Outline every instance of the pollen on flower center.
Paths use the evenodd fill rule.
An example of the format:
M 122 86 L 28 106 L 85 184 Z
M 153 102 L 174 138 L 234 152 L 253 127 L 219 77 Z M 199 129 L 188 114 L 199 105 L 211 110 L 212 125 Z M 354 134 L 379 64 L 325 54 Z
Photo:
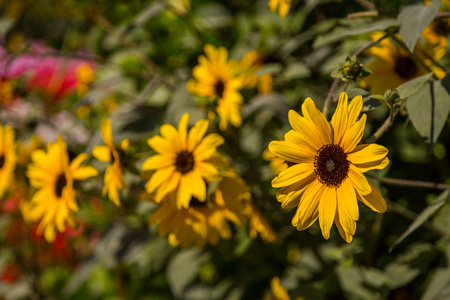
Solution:
M 214 87 L 215 89 L 215 93 L 219 98 L 223 98 L 223 94 L 225 89 L 225 85 L 223 81 L 219 79 L 216 83 Z
M 0 169 L 3 168 L 5 161 L 5 159 L 4 155 L 1 155 L 0 158 Z
M 407 56 L 400 56 L 396 58 L 395 65 L 395 72 L 401 77 L 407 79 L 411 78 L 417 75 L 419 70 L 417 65 L 415 61 L 409 57 Z
M 55 189 L 55 195 L 59 198 L 61 198 L 63 190 L 63 188 L 67 185 L 67 181 L 65 176 L 64 174 L 60 174 L 57 178 L 56 180 Z
M 329 187 L 339 187 L 342 182 L 348 177 L 349 166 L 349 162 L 347 159 L 347 155 L 339 145 L 333 144 L 325 145 L 318 150 L 316 154 L 314 164 L 315 172 L 318 177 L 319 181 L 323 184 Z
M 175 163 L 176 170 L 183 174 L 185 174 L 189 172 L 193 169 L 194 165 L 194 157 L 192 153 L 193 152 L 186 151 L 182 151 L 178 153 L 176 158 Z

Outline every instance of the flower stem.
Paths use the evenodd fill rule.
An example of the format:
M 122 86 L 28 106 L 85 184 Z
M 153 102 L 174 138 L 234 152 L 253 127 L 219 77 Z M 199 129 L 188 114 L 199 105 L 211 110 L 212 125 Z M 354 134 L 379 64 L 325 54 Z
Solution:
M 332 86 L 331 86 L 324 104 L 323 110 L 322 112 L 326 119 L 327 117 L 327 116 L 329 112 L 329 108 L 332 101 L 331 101 L 333 97 L 333 93 L 340 81 L 339 77 L 338 79 L 337 77 L 333 82 Z
M 430 189 L 445 190 L 450 190 L 450 185 L 445 184 L 441 183 L 422 181 L 411 180 L 381 177 L 372 176 L 368 174 L 367 175 L 376 179 L 384 183 L 394 185 L 411 187 L 424 188 Z
M 394 120 L 396 116 L 400 110 L 400 105 L 396 104 L 398 105 L 394 107 L 390 107 L 390 112 L 388 117 L 385 121 L 379 128 L 371 137 L 367 139 L 366 143 L 373 143 L 380 138 L 393 123 Z

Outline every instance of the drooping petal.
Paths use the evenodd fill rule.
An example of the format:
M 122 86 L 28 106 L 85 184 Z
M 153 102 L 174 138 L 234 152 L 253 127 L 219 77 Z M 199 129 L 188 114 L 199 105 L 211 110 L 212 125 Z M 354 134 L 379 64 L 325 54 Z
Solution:
M 369 182 L 372 191 L 370 194 L 366 195 L 362 195 L 358 192 L 358 199 L 374 211 L 380 213 L 384 213 L 387 209 L 386 201 L 384 199 L 381 195 L 378 190 L 373 184 Z
M 365 176 L 363 174 L 357 167 L 352 164 L 350 164 L 348 176 L 348 178 L 353 186 L 356 190 L 356 191 L 362 195 L 366 195 L 370 193 L 371 191 L 371 187 Z
M 336 189 L 332 188 L 325 187 L 323 192 L 320 198 L 319 205 L 319 224 L 324 238 L 327 239 L 329 238 L 331 228 L 335 219 L 336 210 L 337 206 L 337 200 Z
M 348 243 L 350 243 L 353 239 L 353 235 L 345 231 L 343 225 L 342 226 L 341 216 L 338 209 L 336 212 L 335 221 L 336 226 L 342 238 Z M 347 227 L 350 226 L 350 227 L 353 225 L 347 225 Z M 354 222 L 355 224 L 357 223 L 355 222 Z M 347 219 L 349 219 L 348 217 Z M 356 226 L 355 227 L 356 229 Z
M 272 186 L 276 188 L 290 185 L 295 183 L 309 176 L 314 173 L 314 165 L 311 163 L 304 163 L 300 164 L 297 164 L 288 168 L 284 170 L 276 177 L 272 181 Z
M 111 159 L 111 151 L 109 147 L 104 145 L 94 146 L 92 153 L 94 157 L 103 162 L 109 162 Z
M 344 212 L 353 220 L 357 221 L 359 218 L 359 210 L 355 191 L 352 185 L 349 180 L 345 180 L 342 184 L 341 187 L 337 188 L 338 192 L 338 198 L 337 202 L 342 203 L 342 207 L 346 210 Z

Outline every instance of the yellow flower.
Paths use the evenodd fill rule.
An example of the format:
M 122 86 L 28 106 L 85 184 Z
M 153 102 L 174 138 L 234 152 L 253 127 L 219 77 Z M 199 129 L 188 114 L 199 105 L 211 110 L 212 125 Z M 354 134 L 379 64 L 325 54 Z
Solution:
M 262 240 L 266 243 L 274 243 L 277 239 L 277 234 L 272 228 L 264 217 L 254 205 L 251 201 L 248 201 L 246 209 L 246 214 L 250 217 L 249 228 L 249 236 L 254 240 L 257 236 L 259 232 Z
M 119 191 L 127 188 L 123 175 L 124 161 L 124 153 L 127 149 L 129 145 L 129 139 L 122 140 L 118 150 L 114 144 L 112 134 L 111 123 L 111 119 L 103 119 L 101 125 L 101 133 L 106 146 L 102 145 L 94 147 L 93 152 L 94 157 L 103 162 L 110 162 L 110 165 L 106 169 L 104 177 L 104 186 L 102 192 L 102 196 L 108 195 L 108 198 L 118 206 L 120 206 Z
M 55 237 L 55 229 L 61 232 L 65 231 L 66 224 L 72 228 L 76 225 L 73 213 L 79 209 L 76 200 L 76 193 L 73 186 L 74 180 L 83 180 L 98 174 L 97 170 L 89 166 L 81 166 L 81 163 L 89 157 L 86 153 L 81 154 L 76 157 L 70 162 L 66 145 L 60 135 L 55 142 L 47 144 L 47 152 L 40 150 L 35 150 L 32 154 L 32 163 L 28 166 L 27 175 L 31 184 L 34 188 L 38 189 L 31 199 L 31 206 L 28 213 L 29 217 L 32 221 L 40 221 L 36 232 L 43 233 L 46 240 L 50 242 L 54 241 Z
M 224 132 L 227 128 L 229 123 L 236 127 L 240 126 L 242 122 L 242 118 L 240 112 L 242 108 L 243 98 L 239 91 L 245 84 L 245 76 L 242 76 L 239 62 L 232 60 L 228 61 L 228 51 L 223 47 L 216 48 L 211 45 L 205 45 L 204 50 L 206 56 L 201 55 L 198 59 L 199 64 L 193 70 L 193 75 L 195 79 L 190 79 L 187 83 L 187 90 L 191 93 L 202 97 L 206 97 L 211 101 L 211 105 L 215 107 L 216 113 L 220 116 L 219 127 Z
M 191 198 L 194 197 L 201 202 L 205 202 L 206 198 L 206 184 L 220 179 L 219 172 L 210 159 L 215 152 L 217 147 L 223 144 L 224 140 L 219 134 L 212 133 L 204 137 L 209 125 L 208 121 L 203 119 L 199 121 L 193 126 L 188 134 L 187 129 L 189 116 L 186 112 L 181 118 L 178 126 L 178 130 L 173 126 L 169 124 L 165 124 L 160 128 L 161 136 L 157 135 L 148 140 L 148 144 L 157 154 L 146 159 L 143 164 L 142 170 L 155 170 L 146 185 L 146 189 L 148 193 L 152 193 L 156 190 L 155 200 L 158 204 L 168 193 L 176 191 L 176 207 L 179 209 L 184 208 L 188 208 Z
M 428 70 L 409 56 L 407 52 L 388 38 L 386 38 L 377 45 L 369 49 L 368 54 L 374 58 L 367 66 L 373 73 L 369 76 L 364 78 L 363 82 L 373 94 L 384 94 L 386 90 L 396 88 L 402 84 L 410 80 L 428 73 Z M 415 54 L 424 61 L 425 64 L 440 78 L 445 76 L 445 72 L 433 65 L 431 60 L 426 57 L 430 57 L 437 62 L 445 53 L 444 48 L 438 45 L 430 47 L 430 45 L 419 41 L 415 49 Z M 381 37 L 382 33 L 375 33 L 371 38 L 375 40 Z
M 188 207 L 179 209 L 175 206 L 175 196 L 169 194 L 168 197 L 152 215 L 149 220 L 150 224 L 158 224 L 158 235 L 163 236 L 168 235 L 168 242 L 174 247 L 180 245 L 183 249 L 189 246 L 194 242 L 198 248 L 203 248 L 206 243 L 215 244 L 221 239 L 230 239 L 232 234 L 229 222 L 242 226 L 242 222 L 245 217 L 244 213 L 244 200 L 249 197 L 248 187 L 238 175 L 233 171 L 224 172 L 222 180 L 218 183 L 217 188 L 208 201 L 200 201 L 194 196 L 190 199 Z
M 266 148 L 262 155 L 263 159 L 269 162 L 270 170 L 271 168 L 273 175 L 277 175 L 282 171 L 286 169 L 291 163 L 286 162 L 284 159 L 278 157 L 267 148 Z
M 289 11 L 291 4 L 291 0 L 270 0 L 269 2 L 269 6 L 271 10 L 271 11 L 275 12 L 278 8 L 278 10 L 280 17 L 284 18 L 287 14 Z
M 94 80 L 95 75 L 93 70 L 90 64 L 87 63 L 83 63 L 77 68 L 76 73 L 77 80 L 76 84 L 77 94 L 81 97 L 88 93 L 89 91 L 90 85 Z
M 271 74 L 264 74 L 258 77 L 258 90 L 259 94 L 269 94 L 273 92 L 273 78 Z
M 280 284 L 280 280 L 279 277 L 273 277 L 271 281 L 271 288 L 273 295 L 274 296 L 267 296 L 269 295 L 264 296 L 263 300 L 291 300 L 291 299 L 285 288 Z M 304 298 L 302 297 L 296 297 L 295 300 L 304 300 Z
M 262 68 L 262 57 L 256 50 L 251 50 L 244 55 L 240 62 L 240 69 L 241 67 L 240 73 L 243 77 L 244 82 L 244 86 L 252 88 L 258 83 L 258 76 L 254 73 Z
M 37 135 L 33 135 L 30 140 L 28 145 L 22 142 L 18 142 L 17 145 L 17 163 L 22 166 L 26 166 L 30 161 L 32 152 L 37 149 L 43 149 L 45 145 L 41 138 Z
M 341 236 L 348 242 L 351 242 L 356 229 L 356 222 L 359 218 L 358 199 L 373 210 L 380 213 L 386 211 L 386 203 L 378 191 L 366 178 L 362 173 L 375 169 L 382 169 L 388 165 L 389 161 L 386 156 L 388 151 L 385 147 L 375 144 L 367 144 L 357 145 L 363 136 L 366 119 L 366 114 L 357 120 L 363 105 L 362 96 L 356 96 L 348 106 L 348 95 L 344 91 L 340 96 L 338 106 L 332 118 L 330 125 L 311 99 L 307 98 L 302 106 L 303 117 L 294 111 L 289 111 L 289 122 L 294 129 L 285 134 L 285 141 L 272 141 L 269 145 L 269 149 L 279 157 L 295 164 L 280 173 L 272 182 L 272 187 L 281 188 L 277 193 L 277 198 L 284 208 L 298 207 L 291 223 L 299 230 L 305 230 L 318 219 L 324 238 L 328 240 L 334 220 Z
M 4 126 L 0 125 L 0 197 L 2 197 L 7 189 L 14 179 L 14 172 L 16 164 L 17 159 L 15 151 L 14 131 L 12 127 L 8 125 Z

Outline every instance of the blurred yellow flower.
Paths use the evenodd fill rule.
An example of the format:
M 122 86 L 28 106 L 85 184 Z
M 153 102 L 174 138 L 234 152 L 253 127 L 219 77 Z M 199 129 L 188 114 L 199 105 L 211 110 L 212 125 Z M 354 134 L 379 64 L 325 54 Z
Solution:
M 95 75 L 91 65 L 87 63 L 83 63 L 77 68 L 76 73 L 77 80 L 76 84 L 77 94 L 81 97 L 85 95 L 89 92 L 90 86 L 90 84 L 94 81 L 95 77 Z
M 291 4 L 291 0 L 270 0 L 269 3 L 270 10 L 274 12 L 278 10 L 280 17 L 284 18 L 287 14 L 289 11 Z
M 176 205 L 177 209 L 188 208 L 192 197 L 201 202 L 205 202 L 206 198 L 206 184 L 220 179 L 219 172 L 210 159 L 215 152 L 217 147 L 224 143 L 224 139 L 219 135 L 214 133 L 208 134 L 205 138 L 205 134 L 209 126 L 209 122 L 203 119 L 198 121 L 191 129 L 189 133 L 187 131 L 189 116 L 186 112 L 181 118 L 178 126 L 178 130 L 173 126 L 169 124 L 162 125 L 160 129 L 161 135 L 154 136 L 148 140 L 148 144 L 157 154 L 152 156 L 145 160 L 142 166 L 142 170 L 155 170 L 146 185 L 146 189 L 148 193 L 152 193 L 156 191 L 155 200 L 158 204 L 165 196 L 174 191 L 176 195 Z
M 362 173 L 375 169 L 384 169 L 390 161 L 386 156 L 388 151 L 385 147 L 375 144 L 367 144 L 357 145 L 363 136 L 366 119 L 366 114 L 357 121 L 363 105 L 362 96 L 356 96 L 348 106 L 348 95 L 344 91 L 340 96 L 338 106 L 331 120 L 331 126 L 323 115 L 317 108 L 311 98 L 307 98 L 302 106 L 303 117 L 294 111 L 289 111 L 289 121 L 293 129 L 285 135 L 285 141 L 274 141 L 269 144 L 269 149 L 279 157 L 297 164 L 286 169 L 273 179 L 272 186 L 276 188 L 281 188 L 277 193 L 277 200 L 282 203 L 282 208 L 289 208 L 298 207 L 291 223 L 299 230 L 305 230 L 318 219 L 324 238 L 328 240 L 333 222 L 335 222 L 340 234 L 347 242 L 351 242 L 356 229 L 356 222 L 359 218 L 358 199 L 373 210 L 380 213 L 386 211 L 386 203 L 378 191 L 366 178 Z
M 0 104 L 8 105 L 12 103 L 14 99 L 13 89 L 13 85 L 12 81 L 0 78 Z
M 16 165 L 17 157 L 15 152 L 16 148 L 15 141 L 15 134 L 13 128 L 9 125 L 4 126 L 0 125 L 0 197 L 3 197 L 4 194 L 14 180 L 14 172 Z
M 225 171 L 215 191 L 207 201 L 200 201 L 194 196 L 189 200 L 189 207 L 178 209 L 175 204 L 175 195 L 171 194 L 151 216 L 149 220 L 150 224 L 158 224 L 158 235 L 163 236 L 168 235 L 168 240 L 170 245 L 185 248 L 195 243 L 198 248 L 203 248 L 206 243 L 214 245 L 221 239 L 231 239 L 232 233 L 229 222 L 233 223 L 238 226 L 242 226 L 242 223 L 245 217 L 244 213 L 244 200 L 250 196 L 247 185 L 244 182 L 234 171 Z
M 264 74 L 258 77 L 258 93 L 261 94 L 269 94 L 273 92 L 273 78 L 271 74 Z
M 104 186 L 102 192 L 102 196 L 108 195 L 108 198 L 118 206 L 120 206 L 119 191 L 127 188 L 123 175 L 124 171 L 124 154 L 129 145 L 129 140 L 127 139 L 121 141 L 118 150 L 115 145 L 112 136 L 111 119 L 103 119 L 101 123 L 101 134 L 106 145 L 101 145 L 94 147 L 93 152 L 94 157 L 103 162 L 110 162 L 109 166 L 106 169 L 104 177 Z
M 267 148 L 266 148 L 264 152 L 262 154 L 262 158 L 267 161 L 269 162 L 270 170 L 271 168 L 273 175 L 277 175 L 288 167 L 290 163 L 287 162 L 283 159 L 278 157 Z
M 250 219 L 249 224 L 249 235 L 252 239 L 256 238 L 258 234 L 260 235 L 262 240 L 266 243 L 274 243 L 277 239 L 277 234 L 269 224 L 265 218 L 255 206 L 251 201 L 247 201 L 246 212 Z
M 273 296 L 265 295 L 263 299 L 266 300 L 291 300 L 291 299 L 285 288 L 281 285 L 279 277 L 273 277 L 271 281 L 271 288 L 273 295 L 271 295 Z M 304 298 L 302 297 L 296 297 L 295 300 L 304 300 Z
M 187 83 L 187 90 L 191 93 L 199 96 L 208 98 L 220 118 L 219 127 L 224 132 L 227 128 L 229 123 L 236 127 L 240 126 L 242 122 L 242 118 L 240 112 L 242 108 L 243 98 L 239 91 L 245 84 L 245 76 L 242 76 L 241 71 L 242 67 L 239 62 L 232 60 L 228 60 L 228 51 L 223 47 L 216 48 L 209 44 L 204 47 L 205 56 L 201 55 L 198 59 L 199 64 L 193 70 L 193 75 L 194 79 L 190 79 Z
M 377 45 L 371 48 L 366 52 L 374 58 L 367 66 L 373 73 L 361 81 L 366 85 L 372 94 L 384 94 L 386 90 L 396 88 L 407 81 L 426 74 L 429 72 L 426 68 L 409 56 L 407 52 L 388 38 L 386 38 Z M 440 78 L 445 77 L 445 72 L 439 68 L 432 65 L 432 61 L 428 56 L 437 62 L 445 53 L 445 48 L 439 45 L 430 46 L 430 45 L 419 41 L 415 49 L 415 54 Z M 372 37 L 374 41 L 381 37 L 382 33 L 375 33 Z M 423 38 L 430 38 L 430 32 L 424 30 Z
M 70 227 L 75 227 L 75 221 L 73 213 L 79 210 L 76 200 L 76 193 L 73 186 L 74 180 L 83 180 L 98 174 L 97 170 L 89 166 L 81 166 L 81 163 L 89 157 L 86 153 L 82 153 L 69 162 L 69 158 L 66 144 L 59 135 L 56 141 L 47 145 L 47 152 L 40 150 L 34 150 L 31 156 L 33 162 L 28 166 L 27 175 L 32 186 L 37 189 L 36 193 L 32 196 L 31 203 L 29 210 L 29 217 L 33 222 L 40 221 L 37 230 L 39 234 L 43 233 L 46 240 L 50 242 L 54 241 L 55 237 L 55 229 L 61 232 L 65 231 L 66 225 Z
M 252 88 L 258 83 L 258 76 L 254 73 L 262 68 L 261 60 L 262 58 L 260 54 L 256 50 L 248 51 L 240 61 L 240 73 L 243 77 L 244 82 L 244 86 Z
M 28 145 L 23 142 L 18 142 L 17 145 L 17 163 L 21 165 L 22 166 L 26 166 L 30 161 L 32 152 L 37 149 L 43 149 L 45 145 L 45 144 L 42 140 L 38 135 L 33 135 L 30 139 Z

